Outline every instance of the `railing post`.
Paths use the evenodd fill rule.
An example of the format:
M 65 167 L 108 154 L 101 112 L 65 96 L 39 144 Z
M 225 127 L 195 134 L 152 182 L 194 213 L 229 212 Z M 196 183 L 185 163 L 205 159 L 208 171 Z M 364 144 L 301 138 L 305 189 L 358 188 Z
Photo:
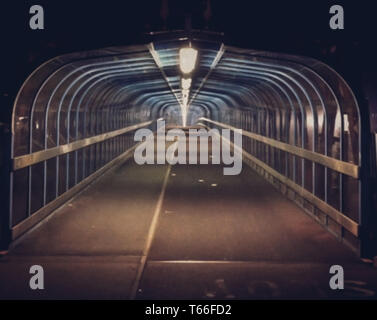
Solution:
M 9 128 L 5 126 L 0 129 L 0 145 L 2 146 L 0 164 L 0 181 L 6 182 L 0 184 L 0 251 L 3 251 L 7 249 L 11 241 L 10 218 L 9 214 L 10 210 L 10 156 L 10 146 L 11 136 Z
M 371 163 L 372 156 L 372 152 L 375 152 L 374 145 L 373 136 L 371 133 L 369 114 L 369 107 L 367 102 L 363 99 L 358 99 L 361 107 L 360 110 L 361 124 L 361 165 L 360 180 L 361 184 L 360 209 L 360 245 L 359 252 L 361 258 L 372 258 L 377 255 L 377 217 L 374 206 L 373 199 L 373 194 L 374 180 L 371 174 L 373 170 L 371 166 L 376 164 Z

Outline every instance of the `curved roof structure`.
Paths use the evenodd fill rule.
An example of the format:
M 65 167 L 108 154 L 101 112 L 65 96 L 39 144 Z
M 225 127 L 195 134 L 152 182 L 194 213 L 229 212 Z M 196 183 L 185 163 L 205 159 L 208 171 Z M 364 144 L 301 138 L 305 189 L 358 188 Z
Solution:
M 206 120 L 210 126 L 221 124 L 243 129 L 256 139 L 247 147 L 262 161 L 354 222 L 360 222 L 360 201 L 354 198 L 360 196 L 358 169 L 361 163 L 360 140 L 360 116 L 357 102 L 352 91 L 342 77 L 325 64 L 310 58 L 231 47 L 214 38 L 199 32 L 186 33 L 182 32 L 163 37 L 145 45 L 112 48 L 69 54 L 57 57 L 40 66 L 25 82 L 18 95 L 14 106 L 12 156 L 15 162 L 13 185 L 28 183 L 30 187 L 25 199 L 13 205 L 11 224 L 16 225 L 65 192 L 118 154 L 124 146 L 108 158 L 102 155 L 101 163 L 85 165 L 84 152 L 73 148 L 54 153 L 60 146 L 66 146 L 139 124 L 151 125 L 152 121 L 162 117 L 171 125 L 193 125 Z M 190 76 L 192 80 L 188 98 L 188 106 L 183 116 L 181 83 L 182 75 L 179 68 L 179 49 L 189 44 L 199 52 L 196 67 Z M 50 176 L 59 181 L 51 192 L 49 186 Z M 263 142 L 263 155 L 257 153 Z M 33 176 L 39 177 L 39 183 Z
M 262 110 L 276 112 L 278 116 L 276 138 L 328 155 L 331 141 L 319 141 L 319 135 L 328 138 L 334 130 L 338 130 L 337 136 L 342 139 L 342 128 L 335 128 L 337 124 L 344 128 L 344 114 L 348 119 L 347 126 L 352 126 L 352 142 L 357 151 L 360 120 L 356 99 L 344 80 L 332 69 L 319 61 L 309 58 L 229 47 L 221 43 L 200 39 L 200 34 L 184 37 L 156 42 L 143 46 L 121 47 L 69 54 L 52 59 L 37 69 L 25 82 L 15 102 L 13 128 L 15 139 L 14 157 L 78 139 L 89 134 L 79 130 L 73 131 L 75 120 L 78 124 L 86 113 L 101 112 L 134 108 L 140 118 L 160 117 L 169 110 L 179 109 L 182 98 L 180 87 L 179 50 L 189 40 L 199 52 L 198 64 L 194 73 L 189 99 L 189 112 L 205 115 L 218 120 L 235 110 Z M 333 157 L 359 164 L 358 155 L 337 153 Z M 285 124 L 285 114 L 291 114 L 297 118 L 297 123 Z M 45 145 L 41 145 L 39 137 L 44 137 L 44 130 L 48 133 Z M 193 114 L 191 122 L 196 122 Z M 30 142 L 25 137 L 30 134 Z

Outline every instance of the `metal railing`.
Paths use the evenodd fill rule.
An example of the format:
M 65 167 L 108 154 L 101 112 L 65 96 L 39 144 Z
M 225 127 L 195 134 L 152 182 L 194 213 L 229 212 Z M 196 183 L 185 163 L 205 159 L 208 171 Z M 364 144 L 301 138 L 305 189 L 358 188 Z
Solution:
M 264 162 L 243 149 L 241 151 L 244 157 L 261 168 L 266 172 L 293 190 L 298 194 L 324 213 L 333 219 L 339 224 L 357 237 L 360 235 L 359 224 L 348 217 L 344 214 L 303 187 L 299 185 L 288 177 L 279 172 Z M 297 156 L 322 165 L 342 174 L 345 174 L 353 178 L 358 179 L 360 178 L 360 167 L 357 165 L 336 159 L 291 145 L 247 131 L 243 130 L 242 131 L 243 136 L 250 138 L 275 148 L 286 152 L 292 155 Z M 213 124 L 219 127 L 232 130 L 239 129 L 229 125 L 206 118 L 201 118 L 198 120 Z
M 70 143 L 62 145 L 52 148 L 45 150 L 40 151 L 25 155 L 16 157 L 12 161 L 12 167 L 13 171 L 21 169 L 55 157 L 69 153 L 83 148 L 121 135 L 126 133 L 149 125 L 153 123 L 153 121 L 147 121 L 142 123 L 106 133 L 83 139 Z
M 76 183 L 54 199 L 46 203 L 36 211 L 31 213 L 20 221 L 14 223 L 11 215 L 10 224 L 11 235 L 12 241 L 26 232 L 71 198 L 73 196 L 82 190 L 105 172 L 116 167 L 132 156 L 132 152 L 138 145 L 133 141 L 132 145 L 126 144 L 120 140 L 116 143 L 119 145 L 123 144 L 124 149 L 117 147 L 113 148 L 110 155 L 106 156 L 107 162 L 101 164 L 80 181 Z M 11 177 L 20 170 L 40 164 L 67 154 L 99 145 L 121 137 L 137 129 L 150 126 L 156 120 L 151 120 L 116 130 L 83 139 L 73 142 L 55 147 L 16 157 L 12 159 L 11 170 Z M 74 157 L 75 161 L 74 166 L 78 167 L 78 159 Z M 30 199 L 30 182 L 28 191 Z M 92 161 L 96 161 L 93 157 Z M 35 179 L 39 177 L 32 177 Z

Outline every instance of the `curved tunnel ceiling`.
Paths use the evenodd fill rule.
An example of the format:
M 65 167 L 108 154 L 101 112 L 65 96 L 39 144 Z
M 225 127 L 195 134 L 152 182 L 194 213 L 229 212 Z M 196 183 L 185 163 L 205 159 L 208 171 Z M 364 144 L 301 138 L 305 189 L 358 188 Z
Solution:
M 193 47 L 198 50 L 198 61 L 192 76 L 192 83 L 189 94 L 188 124 L 195 124 L 201 116 L 227 122 L 236 117 L 238 111 L 269 115 L 273 113 L 279 127 L 274 138 L 328 155 L 331 144 L 327 139 L 332 136 L 337 123 L 342 133 L 345 126 L 353 126 L 349 133 L 353 135 L 352 140 L 359 150 L 360 117 L 357 103 L 350 88 L 338 74 L 325 64 L 310 58 L 230 47 L 218 41 L 202 37 L 200 33 L 192 33 L 189 38 L 184 34 L 165 39 L 158 40 L 146 45 L 110 48 L 70 54 L 54 58 L 41 66 L 26 80 L 16 99 L 13 117 L 13 157 L 74 141 L 91 133 L 80 133 L 77 127 L 89 114 L 106 113 L 115 115 L 123 110 L 133 110 L 134 122 L 165 117 L 167 113 L 176 115 L 170 120 L 180 125 L 180 107 L 182 100 L 180 84 L 181 74 L 179 68 L 179 49 L 190 41 Z M 360 157 L 350 157 L 340 152 L 337 157 L 358 164 Z M 106 132 L 108 124 L 100 123 L 100 131 Z M 320 144 L 319 139 L 327 140 Z M 347 115 L 347 124 L 343 123 Z

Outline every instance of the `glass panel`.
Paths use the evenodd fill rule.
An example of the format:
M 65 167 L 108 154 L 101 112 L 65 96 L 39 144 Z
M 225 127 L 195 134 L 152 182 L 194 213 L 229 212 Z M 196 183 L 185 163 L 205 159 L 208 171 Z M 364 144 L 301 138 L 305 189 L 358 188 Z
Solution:
M 325 183 L 325 167 L 319 164 L 315 164 L 316 171 L 315 186 L 315 195 L 321 199 L 325 201 L 325 192 L 326 188 Z
M 46 161 L 47 173 L 47 177 L 46 196 L 46 203 L 50 202 L 56 198 L 56 158 L 54 158 Z
M 43 206 L 44 196 L 44 162 L 33 165 L 31 168 L 31 200 L 30 198 L 31 204 L 31 213 L 33 213 L 39 209 Z
M 66 192 L 66 183 L 67 157 L 64 155 L 60 156 L 59 157 L 59 166 L 58 175 L 59 173 L 58 182 L 58 194 L 59 196 L 64 193 Z
M 29 172 L 28 174 L 29 168 L 25 168 L 14 172 L 13 177 L 13 200 L 12 215 L 13 213 L 12 220 L 12 226 L 16 225 L 28 216 L 28 180 Z
M 354 178 L 343 175 L 343 212 L 354 221 L 359 222 L 359 203 L 360 205 L 359 196 L 359 184 L 358 180 L 354 179 Z
M 332 206 L 338 210 L 340 210 L 340 174 L 330 169 L 328 169 L 328 186 L 327 190 L 328 196 L 328 203 Z

